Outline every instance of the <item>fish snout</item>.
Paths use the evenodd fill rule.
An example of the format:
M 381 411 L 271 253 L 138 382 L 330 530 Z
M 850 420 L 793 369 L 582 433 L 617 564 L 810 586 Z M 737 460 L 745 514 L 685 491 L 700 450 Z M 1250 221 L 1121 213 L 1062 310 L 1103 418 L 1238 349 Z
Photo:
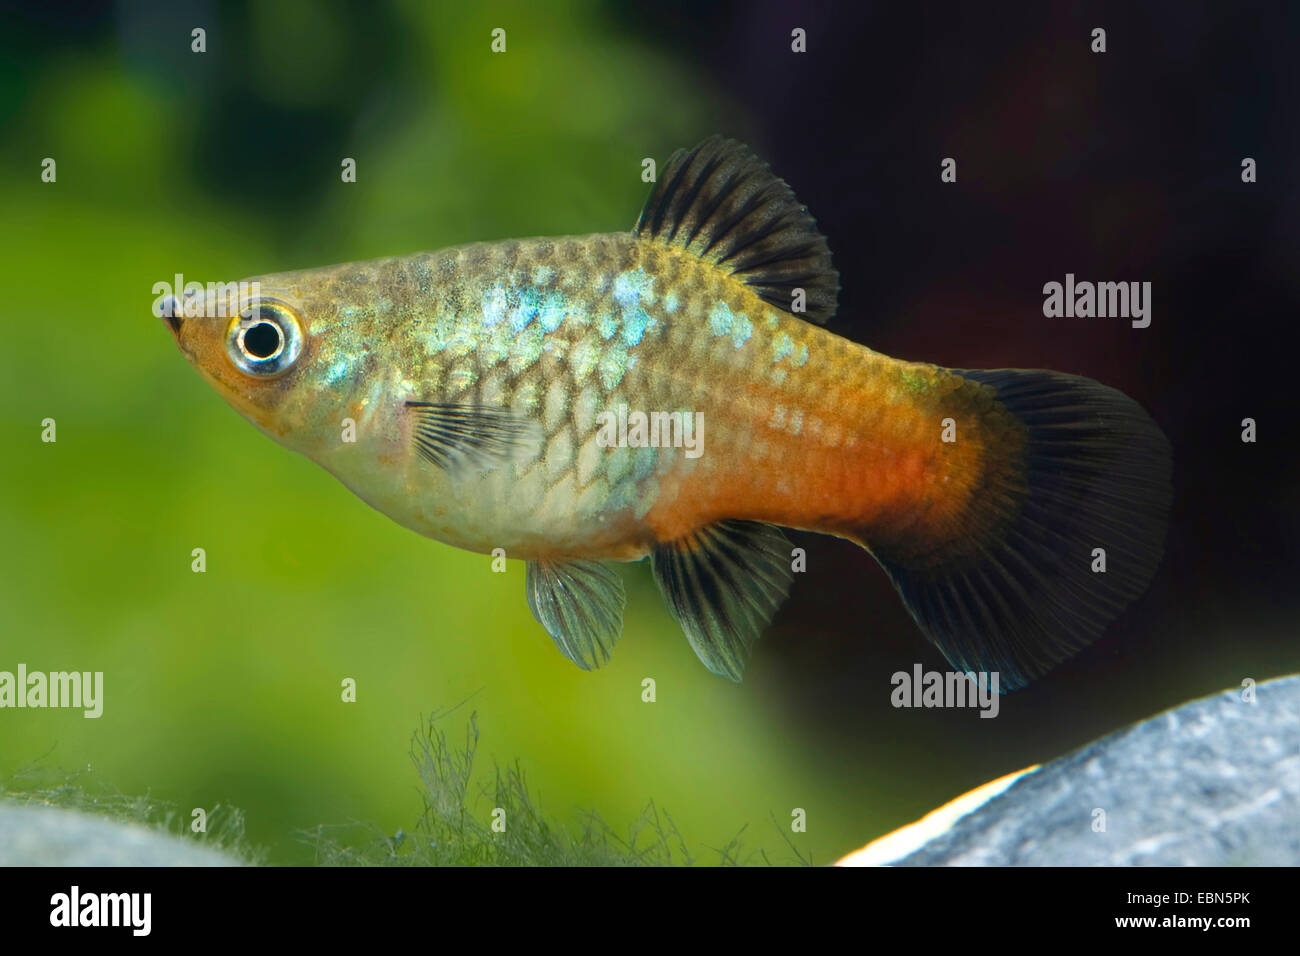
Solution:
M 160 303 L 159 315 L 175 336 L 179 336 L 180 332 L 183 314 L 183 305 L 175 295 L 169 295 Z

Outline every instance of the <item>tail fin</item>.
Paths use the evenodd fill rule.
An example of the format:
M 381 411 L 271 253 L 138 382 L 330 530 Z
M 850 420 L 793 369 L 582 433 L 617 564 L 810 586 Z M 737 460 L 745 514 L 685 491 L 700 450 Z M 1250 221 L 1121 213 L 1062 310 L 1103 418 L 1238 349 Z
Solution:
M 1012 468 L 994 468 L 977 506 L 1001 517 L 994 524 L 972 521 L 973 537 L 953 548 L 950 556 L 920 559 L 888 547 L 872 549 L 925 634 L 959 670 L 998 671 L 1005 690 L 1022 686 L 1093 641 L 1146 588 L 1161 559 L 1171 497 L 1171 450 L 1163 433 L 1140 406 L 1124 394 L 1086 378 L 1039 370 L 954 371 L 979 387 L 1024 428 Z M 1097 570 L 1096 548 L 1104 549 L 1104 571 Z

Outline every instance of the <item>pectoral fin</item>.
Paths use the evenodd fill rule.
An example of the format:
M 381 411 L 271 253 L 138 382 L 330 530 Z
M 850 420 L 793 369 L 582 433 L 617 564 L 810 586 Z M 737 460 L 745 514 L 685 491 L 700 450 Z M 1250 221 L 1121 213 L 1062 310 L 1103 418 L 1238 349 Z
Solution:
M 490 469 L 515 460 L 524 460 L 541 450 L 543 437 L 540 422 L 519 416 L 507 408 L 461 404 L 443 404 L 408 401 L 406 407 L 413 420 L 411 438 L 421 458 L 449 471 Z
M 652 571 L 670 608 L 701 661 L 712 673 L 740 682 L 751 643 L 760 636 L 787 595 L 792 579 L 789 542 L 777 526 L 757 522 L 727 520 L 698 530 L 681 539 L 660 545 L 652 554 Z
M 608 661 L 613 647 L 621 635 L 626 598 L 622 579 L 608 566 L 592 561 L 528 561 L 527 566 L 526 587 L 529 606 L 534 616 L 551 636 L 562 653 L 585 671 L 597 668 Z

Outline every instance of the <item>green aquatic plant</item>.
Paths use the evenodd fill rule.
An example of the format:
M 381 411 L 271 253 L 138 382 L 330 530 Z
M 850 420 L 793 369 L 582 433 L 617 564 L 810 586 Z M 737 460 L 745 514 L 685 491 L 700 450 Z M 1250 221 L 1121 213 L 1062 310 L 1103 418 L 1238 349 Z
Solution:
M 423 811 L 411 831 L 400 830 L 391 835 L 370 824 L 320 826 L 302 835 L 314 848 L 318 865 L 664 866 L 714 862 L 724 865 L 773 862 L 765 854 L 743 851 L 743 828 L 724 845 L 709 849 L 708 858 L 697 860 L 669 813 L 649 801 L 638 817 L 620 831 L 608 825 L 593 811 L 580 812 L 576 826 L 566 826 L 546 817 L 531 796 L 520 761 L 505 767 L 495 766 L 489 781 L 476 789 L 472 781 L 480 738 L 476 712 L 468 716 L 463 743 L 453 745 L 441 724 L 451 711 L 431 716 L 413 736 L 410 756 L 421 783 Z M 792 846 L 796 862 L 807 863 Z
M 744 849 L 744 826 L 726 843 L 693 854 L 670 814 L 650 800 L 638 816 L 620 830 L 610 826 L 594 811 L 579 811 L 575 825 L 567 825 L 545 815 L 531 795 L 520 760 L 506 766 L 494 765 L 486 780 L 475 780 L 480 731 L 476 711 L 467 717 L 462 743 L 452 743 L 443 723 L 460 705 L 427 718 L 413 736 L 409 755 L 419 780 L 423 809 L 411 828 L 391 834 L 371 823 L 324 824 L 297 833 L 297 838 L 312 848 L 317 866 L 621 866 L 811 864 L 787 838 L 792 858 L 774 860 L 765 852 Z M 244 814 L 238 807 L 221 804 L 208 811 L 205 833 L 192 833 L 189 815 L 178 806 L 147 793 L 133 796 L 118 792 L 90 769 L 69 774 L 29 767 L 0 784 L 0 802 L 65 809 L 102 816 L 122 823 L 137 824 L 222 852 L 241 863 L 256 865 L 267 862 L 268 850 L 247 843 Z
M 225 804 L 217 804 L 206 812 L 204 832 L 192 832 L 190 814 L 172 802 L 156 798 L 150 793 L 128 795 L 114 789 L 90 769 L 70 773 L 29 766 L 0 783 L 0 802 L 15 805 L 64 809 L 104 817 L 119 823 L 139 825 L 225 854 L 238 863 L 256 866 L 265 862 L 267 851 L 246 841 L 245 814 L 240 808 Z

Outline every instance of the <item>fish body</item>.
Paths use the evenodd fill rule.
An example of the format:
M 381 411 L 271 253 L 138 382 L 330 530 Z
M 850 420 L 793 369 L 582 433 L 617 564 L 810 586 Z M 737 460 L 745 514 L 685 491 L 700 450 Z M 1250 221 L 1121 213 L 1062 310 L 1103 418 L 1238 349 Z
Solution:
M 738 680 L 750 644 L 766 625 L 790 586 L 790 550 L 780 526 L 837 535 L 867 546 L 883 563 L 924 630 L 960 667 L 1002 667 L 1014 687 L 1095 636 L 1155 570 L 1168 502 L 1168 450 L 1158 429 L 1132 400 L 1088 380 L 1044 372 L 965 372 L 890 358 L 825 330 L 839 285 L 824 240 L 788 188 L 740 145 L 716 138 L 673 157 L 633 232 L 471 244 L 437 251 L 257 277 L 258 298 L 237 316 L 212 318 L 217 302 L 172 306 L 166 317 L 184 354 L 232 405 L 276 441 L 317 461 L 362 499 L 406 527 L 456 547 L 528 560 L 530 607 L 565 653 L 585 668 L 603 662 L 622 628 L 622 583 L 601 562 L 650 558 L 671 608 L 707 667 Z M 1109 581 L 1086 576 L 1089 537 L 1118 549 L 1122 566 Z
M 933 367 L 892 360 L 781 311 L 721 268 L 686 253 L 626 233 L 480 244 L 324 269 L 257 277 L 263 294 L 294 303 L 308 319 L 306 360 L 315 370 L 263 430 L 323 465 L 368 503 L 416 531 L 461 548 L 487 553 L 499 547 L 522 559 L 572 557 L 634 560 L 701 525 L 732 516 L 832 534 L 883 516 L 933 507 L 926 492 L 971 472 L 931 439 L 936 412 L 963 380 Z M 430 468 L 413 449 L 408 400 L 507 408 L 541 425 L 539 440 L 526 456 L 465 480 Z M 601 447 L 597 415 L 620 407 L 699 415 L 705 452 L 689 458 L 681 447 Z M 357 443 L 340 441 L 340 421 L 347 416 L 357 422 Z M 959 502 L 946 486 L 941 501 Z

